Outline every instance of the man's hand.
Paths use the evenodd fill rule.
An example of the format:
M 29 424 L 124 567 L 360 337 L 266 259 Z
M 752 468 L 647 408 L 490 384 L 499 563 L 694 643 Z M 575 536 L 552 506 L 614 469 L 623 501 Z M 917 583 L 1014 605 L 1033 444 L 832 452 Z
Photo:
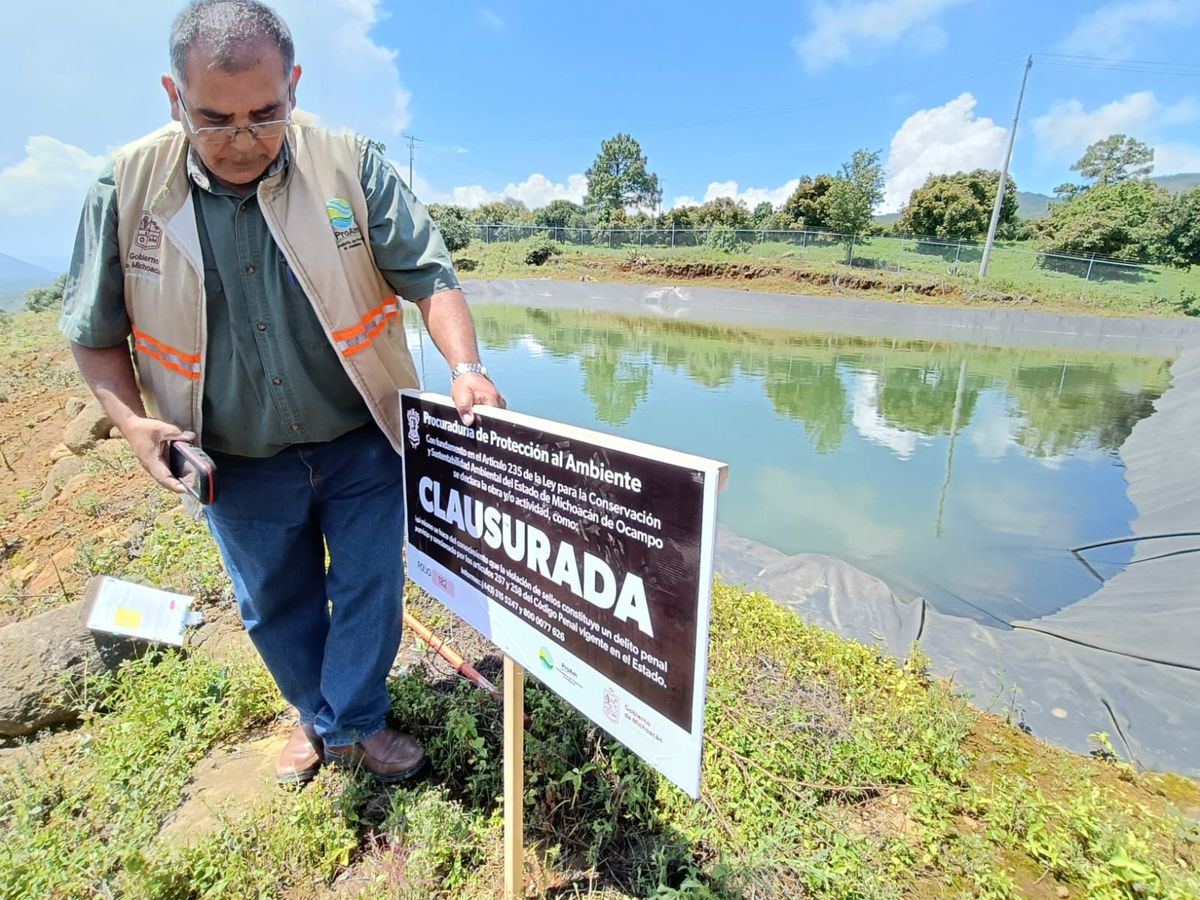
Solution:
M 464 373 L 454 378 L 451 387 L 451 395 L 461 420 L 467 426 L 472 426 L 475 418 L 471 408 L 477 405 L 505 408 L 507 403 L 494 384 L 484 375 L 473 373 Z
M 178 494 L 188 493 L 183 484 L 172 475 L 166 461 L 169 441 L 177 439 L 195 441 L 195 433 L 184 432 L 170 423 L 147 417 L 133 417 L 123 422 L 121 429 L 141 465 L 160 485 Z

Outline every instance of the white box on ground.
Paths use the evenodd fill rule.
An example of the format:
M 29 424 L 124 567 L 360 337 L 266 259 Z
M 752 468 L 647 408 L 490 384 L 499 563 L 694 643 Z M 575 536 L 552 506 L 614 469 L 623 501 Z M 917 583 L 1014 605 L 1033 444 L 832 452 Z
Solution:
M 199 624 L 203 618 L 201 614 L 191 612 L 192 597 L 106 576 L 94 576 L 88 584 L 81 613 L 83 624 L 90 630 L 179 646 L 183 646 L 185 629 L 190 625 Z

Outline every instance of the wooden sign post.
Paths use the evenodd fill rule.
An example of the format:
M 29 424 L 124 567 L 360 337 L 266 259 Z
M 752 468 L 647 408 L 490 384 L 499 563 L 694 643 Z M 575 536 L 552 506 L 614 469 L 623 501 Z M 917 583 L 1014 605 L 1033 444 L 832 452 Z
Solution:
M 524 697 L 525 670 L 514 659 L 505 655 L 503 672 L 504 776 L 504 900 L 524 900 L 523 835 Z

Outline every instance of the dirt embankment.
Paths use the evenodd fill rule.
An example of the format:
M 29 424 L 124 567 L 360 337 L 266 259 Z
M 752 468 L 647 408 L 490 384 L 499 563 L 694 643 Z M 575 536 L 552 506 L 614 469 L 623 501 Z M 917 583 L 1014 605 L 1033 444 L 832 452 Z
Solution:
M 641 277 L 675 280 L 730 281 L 783 281 L 799 283 L 818 289 L 818 293 L 835 292 L 850 292 L 872 295 L 912 295 L 955 302 L 985 301 L 1004 305 L 1031 306 L 1039 302 L 1036 297 L 984 289 L 964 289 L 963 285 L 943 280 L 927 280 L 877 271 L 844 273 L 776 264 L 710 261 L 660 260 L 645 260 L 622 261 L 613 267 L 616 271 Z

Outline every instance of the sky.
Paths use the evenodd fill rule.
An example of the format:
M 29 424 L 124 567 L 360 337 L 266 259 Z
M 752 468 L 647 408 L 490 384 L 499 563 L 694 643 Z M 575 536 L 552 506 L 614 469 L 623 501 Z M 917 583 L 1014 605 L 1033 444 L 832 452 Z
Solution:
M 1155 175 L 1200 170 L 1200 0 L 1059 0 L 764 0 L 744 6 L 707 0 L 578 4 L 537 0 L 419 3 L 390 0 L 279 0 L 275 5 L 293 30 L 300 65 L 299 103 L 332 127 L 349 127 L 382 142 L 406 179 L 410 162 L 406 133 L 416 137 L 412 185 L 422 201 L 474 205 L 511 196 L 534 208 L 559 197 L 580 201 L 601 141 L 623 131 L 637 138 L 663 188 L 664 208 L 728 195 L 749 204 L 783 202 L 800 176 L 835 171 L 858 147 L 881 151 L 888 179 L 881 212 L 896 211 L 929 174 L 1000 166 L 1027 56 L 1034 56 L 1014 149 L 1012 174 L 1021 189 L 1046 193 L 1073 176 L 1070 167 L 1089 143 L 1115 132 L 1129 133 L 1156 149 Z M 0 50 L 0 252 L 61 272 L 68 260 L 83 196 L 115 148 L 163 124 L 170 112 L 159 78 L 167 69 L 167 34 L 178 5 L 147 0 L 4 0 Z

